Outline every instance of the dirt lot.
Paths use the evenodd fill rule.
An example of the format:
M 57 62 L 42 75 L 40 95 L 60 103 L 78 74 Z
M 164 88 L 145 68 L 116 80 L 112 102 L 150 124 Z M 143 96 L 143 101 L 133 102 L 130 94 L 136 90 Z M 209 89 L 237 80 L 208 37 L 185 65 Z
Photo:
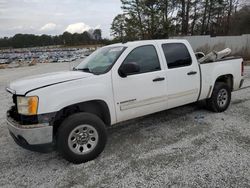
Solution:
M 104 152 L 96 160 L 80 165 L 73 165 L 64 160 L 55 152 L 43 154 L 27 151 L 16 145 L 8 133 L 5 121 L 5 113 L 11 103 L 11 96 L 4 90 L 7 83 L 23 76 L 68 69 L 68 64 L 44 64 L 31 67 L 1 70 L 0 71 L 0 187 L 97 187 L 164 187 L 168 186 L 179 187 L 250 187 L 250 87 L 233 93 L 231 106 L 225 113 L 215 114 L 194 105 L 190 105 L 158 113 L 125 123 L 109 130 L 109 139 Z M 246 68 L 247 76 L 245 86 L 250 86 L 250 68 Z

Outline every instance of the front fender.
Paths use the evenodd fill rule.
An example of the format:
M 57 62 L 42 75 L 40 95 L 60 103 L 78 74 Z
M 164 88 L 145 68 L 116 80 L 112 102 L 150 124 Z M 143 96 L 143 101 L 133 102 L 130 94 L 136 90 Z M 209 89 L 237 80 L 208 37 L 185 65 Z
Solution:
M 35 95 L 39 97 L 38 114 L 42 114 L 46 113 L 57 112 L 66 107 L 75 104 L 95 100 L 101 100 L 105 102 L 108 106 L 110 113 L 111 119 L 111 123 L 113 123 L 117 120 L 113 112 L 115 111 L 113 100 L 113 96 L 111 78 L 107 73 L 106 75 L 94 76 L 96 77 L 82 79 L 63 83 L 43 88 L 31 92 L 27 95 L 31 96 Z

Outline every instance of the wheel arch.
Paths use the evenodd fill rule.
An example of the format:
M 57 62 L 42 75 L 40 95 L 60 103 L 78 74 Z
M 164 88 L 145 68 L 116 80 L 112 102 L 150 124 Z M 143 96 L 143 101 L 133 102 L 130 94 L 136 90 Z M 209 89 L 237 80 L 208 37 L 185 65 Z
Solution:
M 56 113 L 53 125 L 53 130 L 54 134 L 56 133 L 63 120 L 69 116 L 76 113 L 83 112 L 87 112 L 93 114 L 97 116 L 103 121 L 106 126 L 110 126 L 111 124 L 111 120 L 110 111 L 108 106 L 106 102 L 102 100 L 93 100 L 89 101 L 83 102 L 67 106 L 63 108 L 59 111 Z
M 231 91 L 233 91 L 234 81 L 233 75 L 231 74 L 224 74 L 226 75 L 221 75 L 218 77 L 217 78 L 214 83 L 214 87 L 217 82 L 221 82 L 225 83 L 230 87 Z

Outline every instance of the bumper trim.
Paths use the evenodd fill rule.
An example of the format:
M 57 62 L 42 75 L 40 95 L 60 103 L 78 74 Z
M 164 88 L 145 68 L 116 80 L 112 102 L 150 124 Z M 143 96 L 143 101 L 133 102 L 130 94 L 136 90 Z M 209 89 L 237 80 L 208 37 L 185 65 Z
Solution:
M 51 125 L 50 127 L 48 123 L 41 124 L 37 124 L 32 126 L 29 126 L 21 125 L 9 117 L 7 117 L 7 123 L 9 131 L 16 137 L 14 138 L 22 138 L 26 141 L 28 145 L 35 145 L 51 143 L 53 142 L 53 128 Z
M 16 144 L 25 149 L 32 151 L 43 153 L 47 153 L 52 151 L 56 148 L 55 147 L 54 143 L 40 144 L 32 145 L 28 144 L 26 140 L 20 136 L 17 138 L 11 131 L 10 134 L 15 142 Z

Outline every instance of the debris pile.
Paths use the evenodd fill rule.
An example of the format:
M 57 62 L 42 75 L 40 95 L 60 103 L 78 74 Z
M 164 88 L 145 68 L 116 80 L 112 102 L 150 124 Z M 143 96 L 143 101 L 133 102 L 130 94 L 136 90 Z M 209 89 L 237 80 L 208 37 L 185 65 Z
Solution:
M 206 56 L 205 54 L 201 52 L 197 52 L 196 54 L 196 58 L 197 57 L 199 62 L 201 63 L 205 63 L 218 61 L 226 57 L 231 54 L 231 49 L 227 48 L 226 49 L 216 52 L 218 51 L 213 51 L 209 53 Z

